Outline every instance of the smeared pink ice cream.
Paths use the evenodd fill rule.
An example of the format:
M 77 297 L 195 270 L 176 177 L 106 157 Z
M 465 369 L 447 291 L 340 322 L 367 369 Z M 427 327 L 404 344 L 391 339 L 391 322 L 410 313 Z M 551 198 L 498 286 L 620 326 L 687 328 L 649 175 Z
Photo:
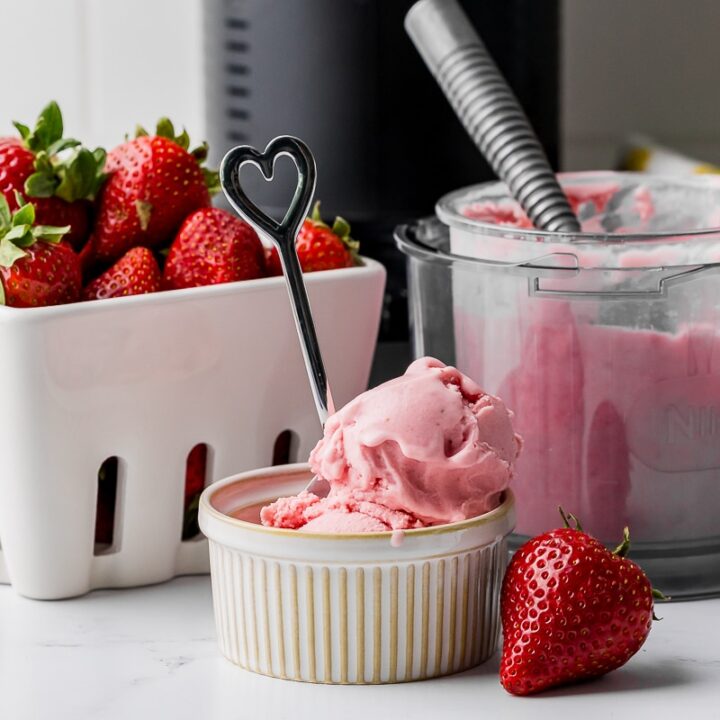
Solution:
M 609 203 L 620 189 L 617 183 L 597 183 L 563 188 L 571 208 L 581 221 L 582 232 L 605 234 L 609 230 L 603 226 L 604 218 L 609 209 Z M 521 229 L 532 229 L 533 225 L 519 204 L 510 198 L 491 201 L 487 200 L 472 202 L 460 210 L 464 216 L 484 223 Z M 655 206 L 651 192 L 645 186 L 638 186 L 630 196 L 632 211 L 628 218 L 629 224 L 612 229 L 614 233 L 630 234 L 636 232 L 649 232 L 649 224 L 655 216 Z
M 619 188 L 616 183 L 605 183 L 563 188 L 569 203 L 574 213 L 584 216 L 588 215 L 590 219 L 583 221 L 583 231 L 588 232 L 603 232 L 598 216 L 605 212 L 608 204 Z M 474 202 L 463 208 L 462 214 L 471 219 L 496 225 L 527 229 L 533 228 L 532 223 L 516 200 L 508 198 L 503 200 Z M 641 187 L 642 193 L 638 194 L 637 202 L 640 218 L 644 221 L 652 217 L 653 207 L 651 197 L 648 191 Z
M 391 509 L 376 503 L 354 497 L 352 493 L 342 494 L 337 493 L 327 498 L 321 498 L 307 491 L 303 491 L 296 496 L 281 498 L 261 510 L 261 519 L 264 525 L 314 532 L 372 532 L 409 529 L 423 527 L 424 523 L 406 512 Z
M 432 358 L 422 358 L 412 363 L 404 375 L 356 397 L 327 421 L 324 436 L 309 456 L 312 471 L 329 482 L 331 491 L 325 500 L 306 492 L 292 498 L 283 498 L 263 509 L 260 517 L 265 525 L 317 531 L 352 532 L 381 529 L 399 530 L 457 521 L 484 513 L 496 507 L 512 476 L 521 441 L 512 428 L 512 415 L 501 400 L 488 394 L 461 372 Z

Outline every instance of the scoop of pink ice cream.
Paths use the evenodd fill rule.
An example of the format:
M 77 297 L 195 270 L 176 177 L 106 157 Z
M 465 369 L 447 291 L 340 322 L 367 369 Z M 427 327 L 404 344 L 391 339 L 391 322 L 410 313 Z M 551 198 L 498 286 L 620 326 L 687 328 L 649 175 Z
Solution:
M 323 515 L 339 509 L 346 514 L 360 513 L 384 524 L 387 529 L 403 529 L 458 521 L 484 513 L 497 506 L 501 493 L 509 485 L 522 440 L 513 430 L 512 415 L 501 400 L 488 394 L 458 370 L 432 358 L 421 358 L 410 365 L 405 374 L 358 396 L 328 420 L 323 438 L 310 454 L 310 465 L 314 473 L 328 481 L 331 489 L 327 498 L 321 499 L 307 492 L 293 498 L 284 498 L 263 509 L 261 516 L 263 524 L 279 527 L 303 528 Z M 343 516 L 341 526 L 356 521 Z

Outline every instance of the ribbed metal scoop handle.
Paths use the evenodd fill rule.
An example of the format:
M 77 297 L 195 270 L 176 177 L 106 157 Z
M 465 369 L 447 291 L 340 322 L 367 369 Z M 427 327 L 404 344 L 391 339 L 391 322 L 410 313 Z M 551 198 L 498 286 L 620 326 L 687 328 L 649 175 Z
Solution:
M 456 0 L 420 0 L 406 13 L 405 28 L 466 129 L 495 172 L 508 186 L 512 195 L 520 204 L 536 228 L 549 231 L 580 232 L 580 226 L 558 182 L 542 147 L 518 101 Z

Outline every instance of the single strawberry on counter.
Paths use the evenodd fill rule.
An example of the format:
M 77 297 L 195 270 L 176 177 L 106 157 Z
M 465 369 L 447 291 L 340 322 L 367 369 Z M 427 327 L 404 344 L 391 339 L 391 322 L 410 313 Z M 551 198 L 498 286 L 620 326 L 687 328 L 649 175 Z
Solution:
M 108 154 L 106 169 L 108 176 L 100 197 L 93 239 L 94 259 L 101 263 L 113 262 L 134 246 L 156 247 L 170 240 L 185 218 L 197 209 L 210 206 L 211 194 L 219 189 L 217 174 L 204 169 L 202 165 L 207 155 L 207 144 L 188 152 L 189 138 L 185 131 L 178 135 L 169 119 L 163 119 L 158 122 L 155 134 L 150 136 L 143 128 L 138 128 L 136 137 L 115 148 Z
M 332 228 L 322 221 L 319 200 L 314 206 L 312 213 L 303 223 L 296 240 L 296 249 L 303 272 L 308 272 L 353 267 L 359 263 L 358 255 L 359 243 L 350 237 L 350 224 L 340 216 L 336 217 Z M 267 260 L 268 275 L 282 275 L 282 270 L 277 248 L 267 249 Z
M 142 247 L 137 247 L 130 250 L 110 268 L 84 288 L 82 300 L 104 299 L 157 292 L 161 290 L 162 275 L 156 259 L 149 249 Z
M 87 239 L 91 204 L 104 180 L 105 151 L 100 147 L 91 152 L 76 140 L 63 137 L 63 120 L 59 105 L 51 101 L 41 112 L 33 129 L 18 122 L 14 123 L 21 136 L 0 138 L 0 190 L 12 211 L 16 209 L 15 193 L 21 193 L 33 202 L 38 224 L 71 227 L 65 238 L 78 251 Z
M 79 299 L 81 288 L 81 272 L 78 256 L 63 238 L 70 230 L 69 226 L 57 227 L 36 224 L 34 204 L 26 203 L 19 194 L 15 198 L 16 211 L 12 213 L 4 195 L 0 195 L 0 304 L 16 307 L 32 307 L 70 303 Z
M 501 593 L 501 615 L 504 639 L 499 679 L 506 690 L 514 695 L 528 695 L 553 687 L 602 675 L 622 666 L 640 649 L 647 637 L 653 620 L 653 598 L 666 599 L 662 594 L 652 589 L 649 579 L 638 566 L 626 558 L 629 547 L 629 534 L 626 527 L 622 544 L 612 552 L 596 539 L 583 532 L 576 518 L 561 511 L 565 527 L 548 532 L 529 541 L 516 552 L 507 569 Z
M 204 208 L 189 215 L 176 235 L 169 251 L 164 268 L 164 288 L 169 289 L 189 288 L 259 278 L 265 275 L 264 249 L 255 231 L 246 223 L 235 216 L 219 208 Z

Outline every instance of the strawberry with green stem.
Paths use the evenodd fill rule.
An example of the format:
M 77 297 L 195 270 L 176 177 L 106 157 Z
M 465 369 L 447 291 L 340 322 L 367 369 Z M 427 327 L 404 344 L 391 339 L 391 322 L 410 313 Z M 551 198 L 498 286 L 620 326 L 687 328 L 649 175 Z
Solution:
M 108 154 L 106 169 L 109 176 L 100 196 L 92 246 L 95 261 L 106 264 L 115 261 L 134 246 L 158 247 L 169 241 L 187 216 L 196 210 L 210 206 L 211 195 L 219 190 L 218 175 L 202 167 L 207 155 L 207 143 L 189 151 L 189 135 L 184 131 L 177 135 L 171 121 L 165 118 L 158 122 L 155 134 L 150 135 L 142 128 L 137 129 L 136 136 L 115 148 Z
M 0 304 L 16 307 L 34 307 L 74 302 L 79 299 L 81 288 L 81 271 L 78 257 L 71 246 L 62 239 L 70 230 L 69 226 L 61 227 L 36 224 L 35 205 L 25 202 L 18 192 L 14 199 L 18 209 L 13 212 L 4 196 L 0 194 Z
M 41 112 L 33 129 L 19 122 L 14 123 L 20 136 L 0 138 L 0 191 L 4 196 L 11 210 L 17 209 L 15 193 L 22 193 L 34 203 L 37 223 L 56 226 L 70 226 L 66 239 L 78 250 L 87 239 L 90 217 L 91 204 L 104 180 L 105 151 L 101 148 L 90 151 L 74 139 L 63 137 L 64 128 L 62 114 L 56 102 L 50 102 Z
M 529 541 L 516 552 L 506 571 L 501 594 L 501 615 L 504 639 L 500 670 L 501 683 L 510 694 L 528 695 L 556 686 L 603 675 L 625 664 L 643 646 L 652 626 L 654 599 L 668 599 L 652 588 L 649 580 L 640 568 L 626 557 L 629 550 L 629 533 L 626 527 L 622 543 L 612 552 L 596 539 L 584 533 L 577 519 L 561 511 L 565 527 L 548 532 Z
M 331 228 L 322 220 L 319 200 L 314 206 L 312 213 L 303 223 L 296 239 L 296 248 L 301 267 L 304 272 L 318 271 L 351 267 L 359 263 L 358 253 L 359 243 L 350 236 L 350 224 L 338 215 Z M 266 252 L 266 262 L 269 275 L 282 275 L 282 270 L 277 250 L 274 247 Z

